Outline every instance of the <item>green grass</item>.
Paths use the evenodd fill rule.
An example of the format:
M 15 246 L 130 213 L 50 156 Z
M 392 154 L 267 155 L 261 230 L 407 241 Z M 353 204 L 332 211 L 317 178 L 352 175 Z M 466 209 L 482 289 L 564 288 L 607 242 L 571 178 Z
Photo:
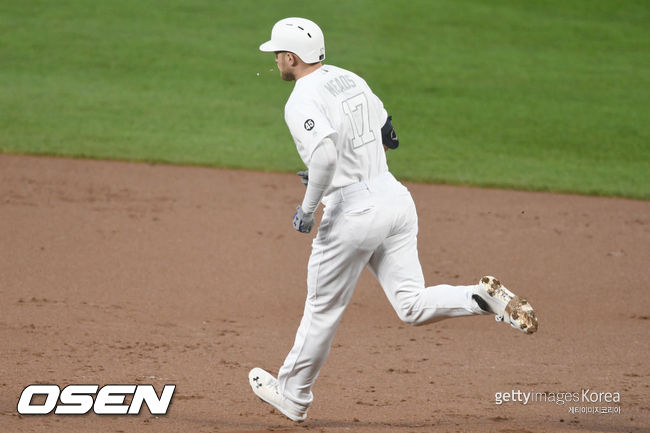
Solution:
M 4 0 L 0 5 L 0 152 L 151 161 L 293 172 L 302 166 L 283 120 L 283 106 L 293 86 L 280 80 L 271 55 L 258 52 L 258 44 L 268 39 L 273 22 L 286 16 L 306 16 L 317 21 L 326 32 L 327 62 L 353 70 L 366 78 L 393 116 L 402 146 L 388 156 L 393 173 L 406 180 L 621 196 L 650 200 L 650 4 L 646 1 L 522 1 L 518 0 L 370 1 L 338 0 L 318 2 L 231 0 L 64 1 Z

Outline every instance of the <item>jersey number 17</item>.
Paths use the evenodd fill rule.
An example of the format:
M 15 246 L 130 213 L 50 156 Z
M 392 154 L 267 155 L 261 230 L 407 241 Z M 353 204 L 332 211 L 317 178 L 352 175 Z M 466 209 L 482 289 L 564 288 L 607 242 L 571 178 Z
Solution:
M 376 140 L 373 132 L 370 128 L 369 108 L 367 98 L 364 93 L 360 93 L 343 101 L 342 106 L 343 110 L 350 121 L 353 131 L 352 148 L 356 149 Z

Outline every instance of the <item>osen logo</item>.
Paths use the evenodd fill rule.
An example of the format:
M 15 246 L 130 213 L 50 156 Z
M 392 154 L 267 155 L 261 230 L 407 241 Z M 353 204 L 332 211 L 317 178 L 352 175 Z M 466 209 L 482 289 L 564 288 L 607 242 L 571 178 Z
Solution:
M 91 409 L 95 414 L 126 415 L 138 415 L 144 402 L 152 415 L 161 415 L 166 414 L 172 399 L 176 385 L 165 385 L 159 398 L 153 385 L 142 384 L 138 385 L 105 385 L 100 390 L 99 385 L 91 384 L 85 384 L 69 385 L 61 390 L 58 385 L 48 384 L 33 384 L 28 386 L 22 391 L 17 408 L 19 415 L 44 415 L 53 412 L 57 415 L 82 415 L 88 413 Z M 126 397 L 133 395 L 129 404 L 125 403 Z

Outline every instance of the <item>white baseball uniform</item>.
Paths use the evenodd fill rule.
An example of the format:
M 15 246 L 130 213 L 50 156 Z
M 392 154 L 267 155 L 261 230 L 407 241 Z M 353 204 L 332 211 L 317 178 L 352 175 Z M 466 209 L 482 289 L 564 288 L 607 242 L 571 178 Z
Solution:
M 325 65 L 297 81 L 285 108 L 285 119 L 303 161 L 310 170 L 310 184 L 314 152 L 321 146 L 326 146 L 335 158 L 334 173 L 322 199 L 325 206 L 323 218 L 313 243 L 308 268 L 308 292 L 303 315 L 293 346 L 278 373 L 279 392 L 300 411 L 306 410 L 313 401 L 312 386 L 328 354 L 336 330 L 362 271 L 366 265 L 375 275 L 400 319 L 415 326 L 451 317 L 484 313 L 472 299 L 476 286 L 460 286 L 440 285 L 426 288 L 417 251 L 418 220 L 415 205 L 407 188 L 397 181 L 388 170 L 380 127 L 386 122 L 387 114 L 380 100 L 361 77 L 349 71 L 330 65 Z M 309 187 L 302 207 L 317 207 L 308 201 Z

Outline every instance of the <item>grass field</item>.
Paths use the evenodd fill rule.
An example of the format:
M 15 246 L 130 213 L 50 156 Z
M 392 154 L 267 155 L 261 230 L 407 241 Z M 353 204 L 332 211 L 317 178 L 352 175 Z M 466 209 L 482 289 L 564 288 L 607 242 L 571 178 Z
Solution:
M 302 166 L 283 120 L 283 106 L 293 86 L 280 80 L 271 55 L 258 52 L 258 45 L 269 37 L 272 23 L 286 16 L 307 16 L 320 24 L 326 34 L 327 62 L 353 70 L 366 78 L 392 114 L 402 147 L 389 155 L 391 169 L 402 179 L 419 181 L 650 198 L 650 4 L 646 1 L 469 1 L 330 1 L 316 2 L 232 0 L 61 1 L 3 0 L 0 6 L 0 152 L 76 156 L 286 171 L 296 171 Z

